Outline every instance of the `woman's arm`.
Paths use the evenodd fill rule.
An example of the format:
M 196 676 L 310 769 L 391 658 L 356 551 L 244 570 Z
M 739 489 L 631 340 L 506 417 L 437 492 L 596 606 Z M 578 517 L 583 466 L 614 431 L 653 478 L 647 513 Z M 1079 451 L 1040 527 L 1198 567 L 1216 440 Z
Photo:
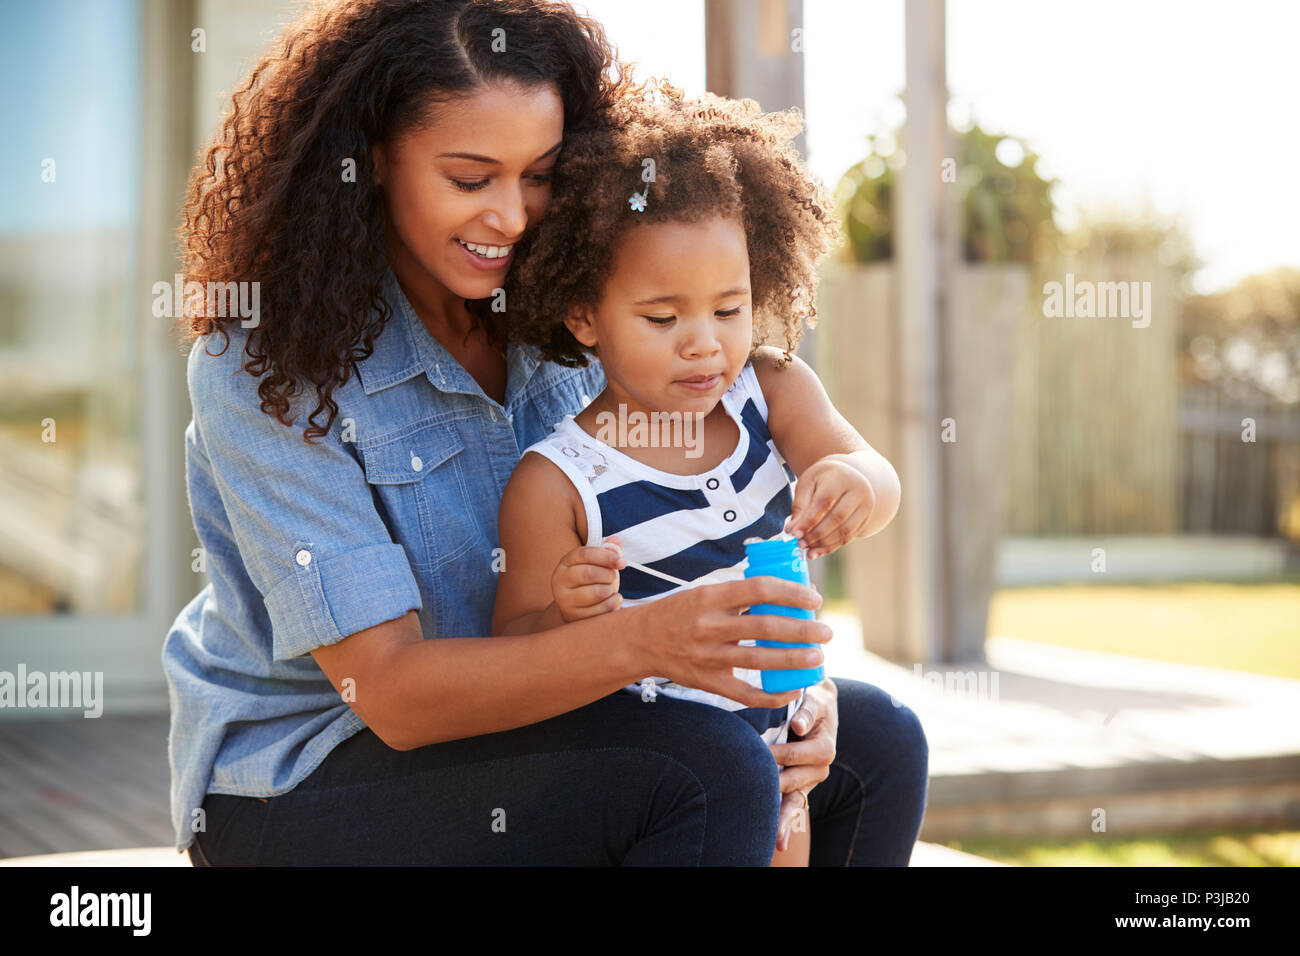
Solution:
M 798 669 L 818 666 L 825 659 L 820 649 L 741 647 L 736 642 L 746 639 L 816 643 L 828 642 L 832 631 L 820 622 L 769 615 L 741 617 L 743 609 L 765 603 L 816 608 L 821 598 L 796 583 L 767 576 L 706 586 L 668 596 L 653 603 L 563 625 L 537 635 L 423 639 L 415 612 L 312 651 L 314 659 L 341 694 L 351 677 L 349 704 L 388 746 L 402 750 L 524 726 L 577 709 L 649 674 L 661 674 L 678 682 L 730 697 L 749 707 L 781 707 L 799 698 L 800 690 L 769 695 L 734 676 L 733 669 Z
M 342 691 L 346 678 L 352 678 L 350 705 L 374 732 L 392 748 L 401 750 L 528 725 L 582 707 L 644 676 L 636 639 L 628 639 L 636 624 L 628 620 L 621 640 L 610 640 L 609 625 L 598 618 L 579 621 L 538 634 L 485 638 L 475 637 L 423 640 L 415 611 L 403 617 L 357 633 L 336 644 L 314 650 L 313 657 L 334 686 Z

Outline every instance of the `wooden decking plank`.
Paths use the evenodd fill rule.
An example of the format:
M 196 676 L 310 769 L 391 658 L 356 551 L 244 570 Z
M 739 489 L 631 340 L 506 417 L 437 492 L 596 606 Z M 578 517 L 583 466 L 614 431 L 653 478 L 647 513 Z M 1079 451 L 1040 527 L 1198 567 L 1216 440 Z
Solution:
M 58 816 L 81 821 L 81 828 L 99 833 L 104 827 L 111 828 L 120 838 L 130 842 L 113 844 L 108 846 L 149 845 L 157 841 L 158 829 L 148 825 L 135 814 L 127 801 L 138 797 L 128 785 L 97 778 L 83 782 L 67 774 L 54 774 L 43 768 L 34 768 L 34 774 L 46 799 L 42 805 L 51 809 L 57 808 Z M 51 800 L 54 793 L 64 795 Z
M 80 848 L 87 849 L 102 848 L 94 831 L 84 830 L 70 814 L 64 814 L 62 818 L 51 813 L 44 802 L 27 793 L 25 798 L 16 802 L 12 819 L 17 827 L 41 848 L 40 853 L 59 852 Z M 29 782 L 26 786 L 30 790 Z
M 169 779 L 169 770 L 165 759 L 149 761 L 132 757 L 123 751 L 115 739 L 102 744 L 77 734 L 61 734 L 45 727 L 42 732 L 12 741 L 11 747 L 25 753 L 27 759 L 58 769 L 67 767 L 78 768 L 113 779 L 148 781 L 152 786 L 167 788 Z
M 10 785 L 4 797 L 4 813 L 38 840 L 52 847 L 51 852 L 69 849 L 102 847 L 102 840 L 139 839 L 130 823 L 117 820 L 113 815 L 104 813 L 38 764 L 17 764 L 6 771 L 6 780 Z
M 77 813 L 97 812 L 110 818 L 133 844 L 149 845 L 172 840 L 169 801 L 169 773 L 165 761 L 121 760 L 120 743 L 133 737 L 135 728 L 128 725 L 114 727 L 113 740 L 107 747 L 93 747 L 82 726 L 73 721 L 34 721 L 25 733 L 8 735 L 5 746 L 6 754 L 41 772 L 44 784 L 71 791 L 77 795 L 94 794 L 95 810 L 90 812 L 83 801 L 76 809 Z
M 152 732 L 146 727 L 138 725 L 128 725 L 120 729 L 114 728 L 113 753 L 115 758 L 127 763 L 151 782 L 161 781 L 165 786 L 169 784 L 170 774 L 165 737 L 160 743 L 154 740 Z M 86 737 L 86 745 L 95 750 L 103 745 L 103 741 Z
M 165 751 L 161 755 L 161 762 L 145 757 L 129 745 L 132 730 L 112 724 L 100 724 L 101 718 L 93 722 L 97 727 L 67 726 L 79 724 L 76 720 L 38 722 L 44 725 L 14 740 L 20 746 L 26 746 L 35 759 L 42 759 L 53 765 L 68 763 L 83 763 L 102 772 L 134 778 L 156 779 L 160 765 L 164 773 L 167 767 Z
M 130 828 L 106 814 L 101 814 L 92 809 L 59 803 L 43 802 L 25 807 L 21 818 L 24 822 L 34 817 L 40 816 L 47 825 L 42 832 L 55 834 L 54 853 L 82 849 L 88 850 L 108 849 L 139 844 L 139 836 Z
M 19 827 L 16 822 L 7 812 L 0 815 L 0 859 L 21 856 L 37 855 L 48 852 L 47 848 L 34 839 L 24 830 Z
M 48 790 L 68 795 L 58 803 L 64 816 L 77 819 L 103 817 L 104 825 L 91 821 L 76 828 L 93 833 L 101 833 L 108 827 L 121 837 L 131 841 L 129 845 L 148 845 L 159 837 L 156 826 L 142 826 L 129 807 L 123 811 L 118 805 L 131 801 L 152 802 L 148 794 L 143 793 L 129 782 L 94 773 L 75 763 L 57 764 L 45 759 L 46 754 L 35 752 L 16 765 L 28 784 L 27 789 L 44 795 L 43 805 L 49 806 Z M 20 749 L 35 750 L 44 745 L 28 739 Z M 8 801 L 0 797 L 0 805 Z
M 135 718 L 117 718 L 114 723 L 106 728 L 112 736 L 114 751 L 124 758 L 129 758 L 138 766 L 167 766 L 167 723 L 156 718 L 145 719 Z M 104 742 L 98 728 L 86 727 L 73 730 L 73 736 L 91 746 L 102 746 Z
M 16 746 L 25 747 L 29 753 L 35 748 L 37 755 L 55 761 L 90 752 L 109 750 L 118 756 L 124 753 L 117 727 L 111 718 L 103 718 L 93 721 L 86 721 L 70 718 L 61 720 L 39 720 L 0 728 L 0 732 Z M 99 728 L 100 739 L 94 739 L 95 731 L 88 727 L 83 729 L 83 723 Z

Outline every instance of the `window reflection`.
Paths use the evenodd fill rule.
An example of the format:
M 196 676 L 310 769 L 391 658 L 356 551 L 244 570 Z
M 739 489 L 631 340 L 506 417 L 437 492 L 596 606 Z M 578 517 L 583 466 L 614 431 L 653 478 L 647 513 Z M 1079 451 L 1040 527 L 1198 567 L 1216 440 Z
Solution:
M 0 204 L 0 614 L 137 612 L 144 539 L 139 370 L 135 317 L 142 305 L 133 293 L 139 204 L 139 10 L 135 0 L 55 1 L 0 5 L 0 177 L 5 198 Z

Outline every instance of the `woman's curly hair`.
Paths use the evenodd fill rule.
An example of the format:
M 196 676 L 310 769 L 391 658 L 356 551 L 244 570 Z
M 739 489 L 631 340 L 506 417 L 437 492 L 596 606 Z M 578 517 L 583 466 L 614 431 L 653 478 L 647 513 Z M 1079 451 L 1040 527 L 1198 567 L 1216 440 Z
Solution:
M 563 102 L 566 135 L 591 125 L 631 83 L 599 23 L 554 0 L 336 0 L 315 5 L 285 31 L 274 51 L 263 58 L 233 95 L 231 109 L 190 177 L 181 236 L 186 283 L 259 282 L 259 316 L 247 339 L 245 370 L 260 377 L 261 410 L 287 426 L 291 399 L 307 382 L 315 387 L 318 399 L 303 440 L 327 434 L 339 410 L 331 393 L 349 379 L 354 362 L 368 356 L 392 312 L 383 298 L 385 210 L 373 176 L 371 146 L 426 123 L 433 105 L 504 79 L 525 85 L 555 84 Z M 220 330 L 230 346 L 228 327 L 240 317 L 209 315 L 188 307 L 180 325 L 187 340 Z M 494 340 L 503 336 L 479 306 L 470 315 Z M 509 54 L 492 51 L 498 28 L 506 32 Z M 349 158 L 356 164 L 352 182 L 343 176 Z
M 753 99 L 732 100 L 707 93 L 693 99 L 665 80 L 650 80 L 620 97 L 601 122 L 567 139 L 556 165 L 548 213 L 521 237 L 505 286 L 510 338 L 537 346 L 543 358 L 572 367 L 585 367 L 595 352 L 576 340 L 563 322 L 574 307 L 597 308 L 622 234 L 633 225 L 672 221 L 696 221 L 718 215 L 742 221 L 747 240 L 754 321 L 754 347 L 785 339 L 783 365 L 788 364 L 806 325 L 816 327 L 816 265 L 841 235 L 833 203 L 823 183 L 804 167 L 792 143 L 804 125 L 797 109 L 764 114 Z M 629 201 L 635 191 L 646 197 L 644 211 L 634 211 Z M 642 181 L 647 159 L 653 161 L 653 182 Z

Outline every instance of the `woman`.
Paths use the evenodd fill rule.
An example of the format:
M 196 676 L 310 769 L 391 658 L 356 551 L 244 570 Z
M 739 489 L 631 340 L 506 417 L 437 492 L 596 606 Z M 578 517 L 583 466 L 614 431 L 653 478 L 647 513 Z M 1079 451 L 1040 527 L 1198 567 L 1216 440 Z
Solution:
M 186 432 L 189 497 L 211 583 L 179 615 L 162 652 L 171 692 L 172 810 L 178 845 L 197 865 L 578 864 L 767 864 L 809 807 L 813 865 L 906 864 L 923 815 L 927 751 L 917 718 L 869 684 L 830 679 L 810 690 L 789 744 L 769 748 L 731 714 L 683 700 L 646 705 L 617 689 L 653 672 L 716 691 L 734 668 L 815 667 L 821 652 L 737 647 L 757 626 L 738 612 L 764 602 L 816 607 L 820 598 L 793 584 L 764 578 L 703 588 L 618 613 L 617 635 L 605 617 L 488 641 L 500 554 L 495 520 L 502 490 L 522 450 L 604 388 L 603 371 L 556 366 L 505 340 L 494 311 L 515 241 L 546 212 L 549 176 L 567 131 L 595 121 L 628 86 L 597 23 L 545 0 L 350 0 L 318 9 L 287 30 L 281 50 L 254 69 L 191 185 L 185 228 L 187 279 L 201 283 L 258 282 L 259 314 L 250 320 L 192 314 L 188 378 L 195 418 Z M 818 622 L 769 618 L 767 638 L 821 643 L 830 632 Z M 746 706 L 779 706 L 796 697 L 754 691 Z

